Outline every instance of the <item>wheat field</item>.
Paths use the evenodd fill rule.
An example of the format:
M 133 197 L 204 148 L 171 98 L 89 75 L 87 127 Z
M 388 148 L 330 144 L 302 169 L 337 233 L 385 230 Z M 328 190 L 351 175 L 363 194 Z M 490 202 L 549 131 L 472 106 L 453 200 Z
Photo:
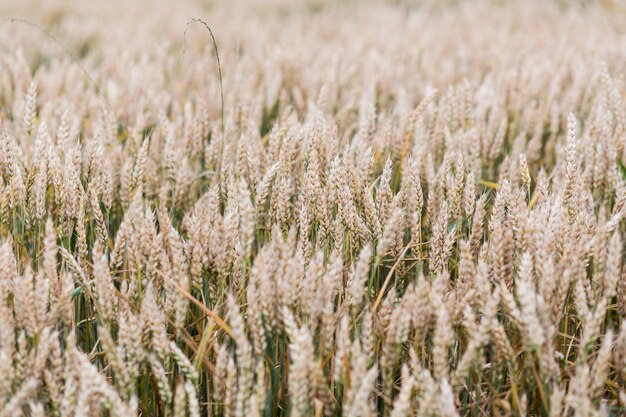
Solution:
M 626 416 L 626 63 L 626 4 L 620 1 L 376 1 L 338 0 L 191 1 L 182 4 L 166 1 L 9 1 L 0 8 L 0 416 L 311 417 Z

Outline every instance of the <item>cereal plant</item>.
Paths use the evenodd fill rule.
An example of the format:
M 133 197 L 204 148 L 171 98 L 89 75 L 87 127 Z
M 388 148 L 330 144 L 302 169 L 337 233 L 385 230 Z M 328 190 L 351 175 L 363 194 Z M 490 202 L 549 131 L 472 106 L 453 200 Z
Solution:
M 298 417 L 626 416 L 626 133 L 626 5 L 619 0 L 591 2 L 465 0 L 453 1 L 364 0 L 167 1 L 46 2 L 5 0 L 0 9 L 0 416 Z

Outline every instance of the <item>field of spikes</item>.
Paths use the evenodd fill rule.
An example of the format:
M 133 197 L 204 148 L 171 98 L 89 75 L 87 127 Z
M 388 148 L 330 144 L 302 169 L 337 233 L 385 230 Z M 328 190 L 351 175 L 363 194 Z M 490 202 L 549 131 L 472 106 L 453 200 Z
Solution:
M 620 1 L 397 1 L 341 0 L 190 1 L 179 6 L 170 1 L 45 2 L 9 0 L 0 7 L 0 417 L 279 417 L 425 417 L 484 416 L 609 417 L 626 415 L 626 8 Z

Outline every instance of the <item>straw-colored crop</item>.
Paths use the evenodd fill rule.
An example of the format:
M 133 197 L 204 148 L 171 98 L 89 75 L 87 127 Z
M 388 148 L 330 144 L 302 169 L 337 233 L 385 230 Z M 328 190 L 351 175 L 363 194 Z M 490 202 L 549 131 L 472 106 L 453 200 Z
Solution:
M 483 1 L 193 1 L 182 5 L 160 0 L 77 2 L 5 1 L 0 9 L 0 96 L 0 416 L 232 416 L 446 416 L 616 416 L 626 414 L 626 108 L 626 8 L 621 2 Z

